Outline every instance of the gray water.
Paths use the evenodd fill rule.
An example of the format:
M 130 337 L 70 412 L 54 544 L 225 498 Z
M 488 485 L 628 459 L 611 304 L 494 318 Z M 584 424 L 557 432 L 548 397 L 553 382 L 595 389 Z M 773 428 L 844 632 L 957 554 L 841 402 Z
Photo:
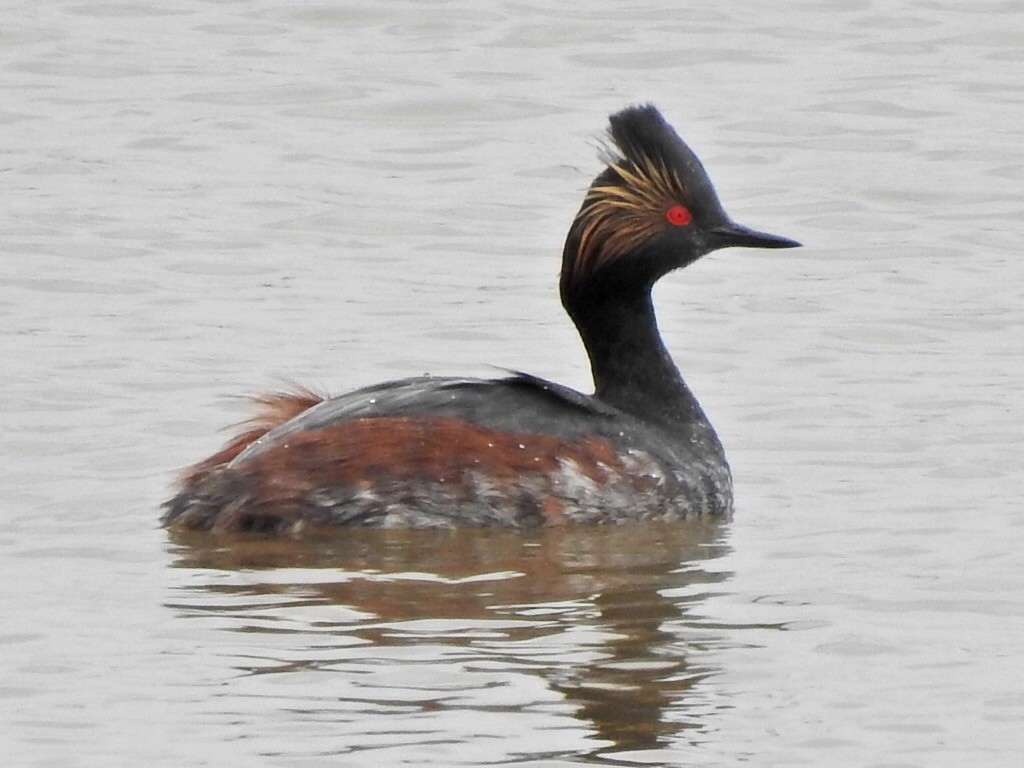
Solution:
M 166 0 L 160 2 L 6 2 L 0 27 L 0 521 L 0 762 L 9 766 L 672 765 L 1017 766 L 1024 748 L 1024 429 L 1020 406 L 1024 149 L 1024 6 L 1016 2 L 895 1 L 719 2 L 698 10 L 661 3 L 329 2 Z M 588 365 L 554 291 L 562 236 L 591 177 L 606 114 L 637 100 L 655 101 L 702 157 L 736 220 L 805 242 L 799 251 L 721 251 L 663 282 L 655 296 L 666 341 L 723 437 L 737 477 L 738 511 L 732 523 L 518 533 L 361 533 L 317 544 L 173 538 L 155 525 L 176 470 L 213 450 L 247 410 L 236 397 L 296 380 L 333 391 L 420 372 L 489 374 L 489 365 L 515 367 L 586 389 Z

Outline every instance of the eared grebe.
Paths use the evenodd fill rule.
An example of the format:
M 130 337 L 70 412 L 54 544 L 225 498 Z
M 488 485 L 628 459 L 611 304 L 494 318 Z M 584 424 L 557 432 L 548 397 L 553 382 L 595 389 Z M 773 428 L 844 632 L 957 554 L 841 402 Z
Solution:
M 288 533 L 342 526 L 404 527 L 535 526 L 731 514 L 732 480 L 721 442 L 661 342 L 650 293 L 658 278 L 714 250 L 732 246 L 787 249 L 798 242 L 737 226 L 726 214 L 700 162 L 653 106 L 638 106 L 610 116 L 608 164 L 591 185 L 569 231 L 564 249 L 560 283 L 562 303 L 579 331 L 590 360 L 596 390 L 593 397 L 521 372 L 495 379 L 417 377 L 375 385 L 327 400 L 308 392 L 271 394 L 258 400 L 263 410 L 229 446 L 185 472 L 179 492 L 166 505 L 163 524 L 184 529 Z

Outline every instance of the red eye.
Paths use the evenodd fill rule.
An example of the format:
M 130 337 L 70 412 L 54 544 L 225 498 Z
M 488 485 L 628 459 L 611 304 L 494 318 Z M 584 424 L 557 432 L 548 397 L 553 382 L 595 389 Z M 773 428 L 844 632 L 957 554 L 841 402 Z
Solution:
M 692 219 L 690 211 L 682 205 L 677 204 L 672 206 L 667 210 L 666 215 L 667 220 L 672 224 L 676 226 L 684 226 L 690 223 Z

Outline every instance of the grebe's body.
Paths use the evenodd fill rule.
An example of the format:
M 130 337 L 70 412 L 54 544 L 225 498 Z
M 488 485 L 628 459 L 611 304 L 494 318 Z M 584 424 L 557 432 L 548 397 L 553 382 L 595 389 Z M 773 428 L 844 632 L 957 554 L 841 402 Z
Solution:
M 187 529 L 292 533 L 340 526 L 411 527 L 507 526 L 532 527 L 572 522 L 594 523 L 731 514 L 732 480 L 721 442 L 660 341 L 650 293 L 657 279 L 715 249 L 729 246 L 792 247 L 798 243 L 738 226 L 727 217 L 699 161 L 653 107 L 635 107 L 611 116 L 610 136 L 618 151 L 593 183 L 573 223 L 565 245 L 560 286 L 563 304 L 578 328 L 590 358 L 596 390 L 592 397 L 520 372 L 495 380 L 421 377 L 385 383 L 327 399 L 306 392 L 274 394 L 260 399 L 264 412 L 225 449 L 186 472 L 179 493 L 167 503 L 164 524 Z

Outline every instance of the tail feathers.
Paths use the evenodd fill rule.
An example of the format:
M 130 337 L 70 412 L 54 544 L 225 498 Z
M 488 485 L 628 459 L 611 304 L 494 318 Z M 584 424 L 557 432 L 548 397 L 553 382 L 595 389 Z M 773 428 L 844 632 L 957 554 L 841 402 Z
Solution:
M 209 457 L 185 469 L 179 477 L 179 482 L 182 487 L 188 487 L 216 468 L 227 465 L 247 447 L 273 429 L 323 401 L 326 396 L 295 384 L 290 390 L 254 396 L 250 401 L 256 405 L 256 413 L 250 418 L 236 425 L 241 429 L 224 447 Z

